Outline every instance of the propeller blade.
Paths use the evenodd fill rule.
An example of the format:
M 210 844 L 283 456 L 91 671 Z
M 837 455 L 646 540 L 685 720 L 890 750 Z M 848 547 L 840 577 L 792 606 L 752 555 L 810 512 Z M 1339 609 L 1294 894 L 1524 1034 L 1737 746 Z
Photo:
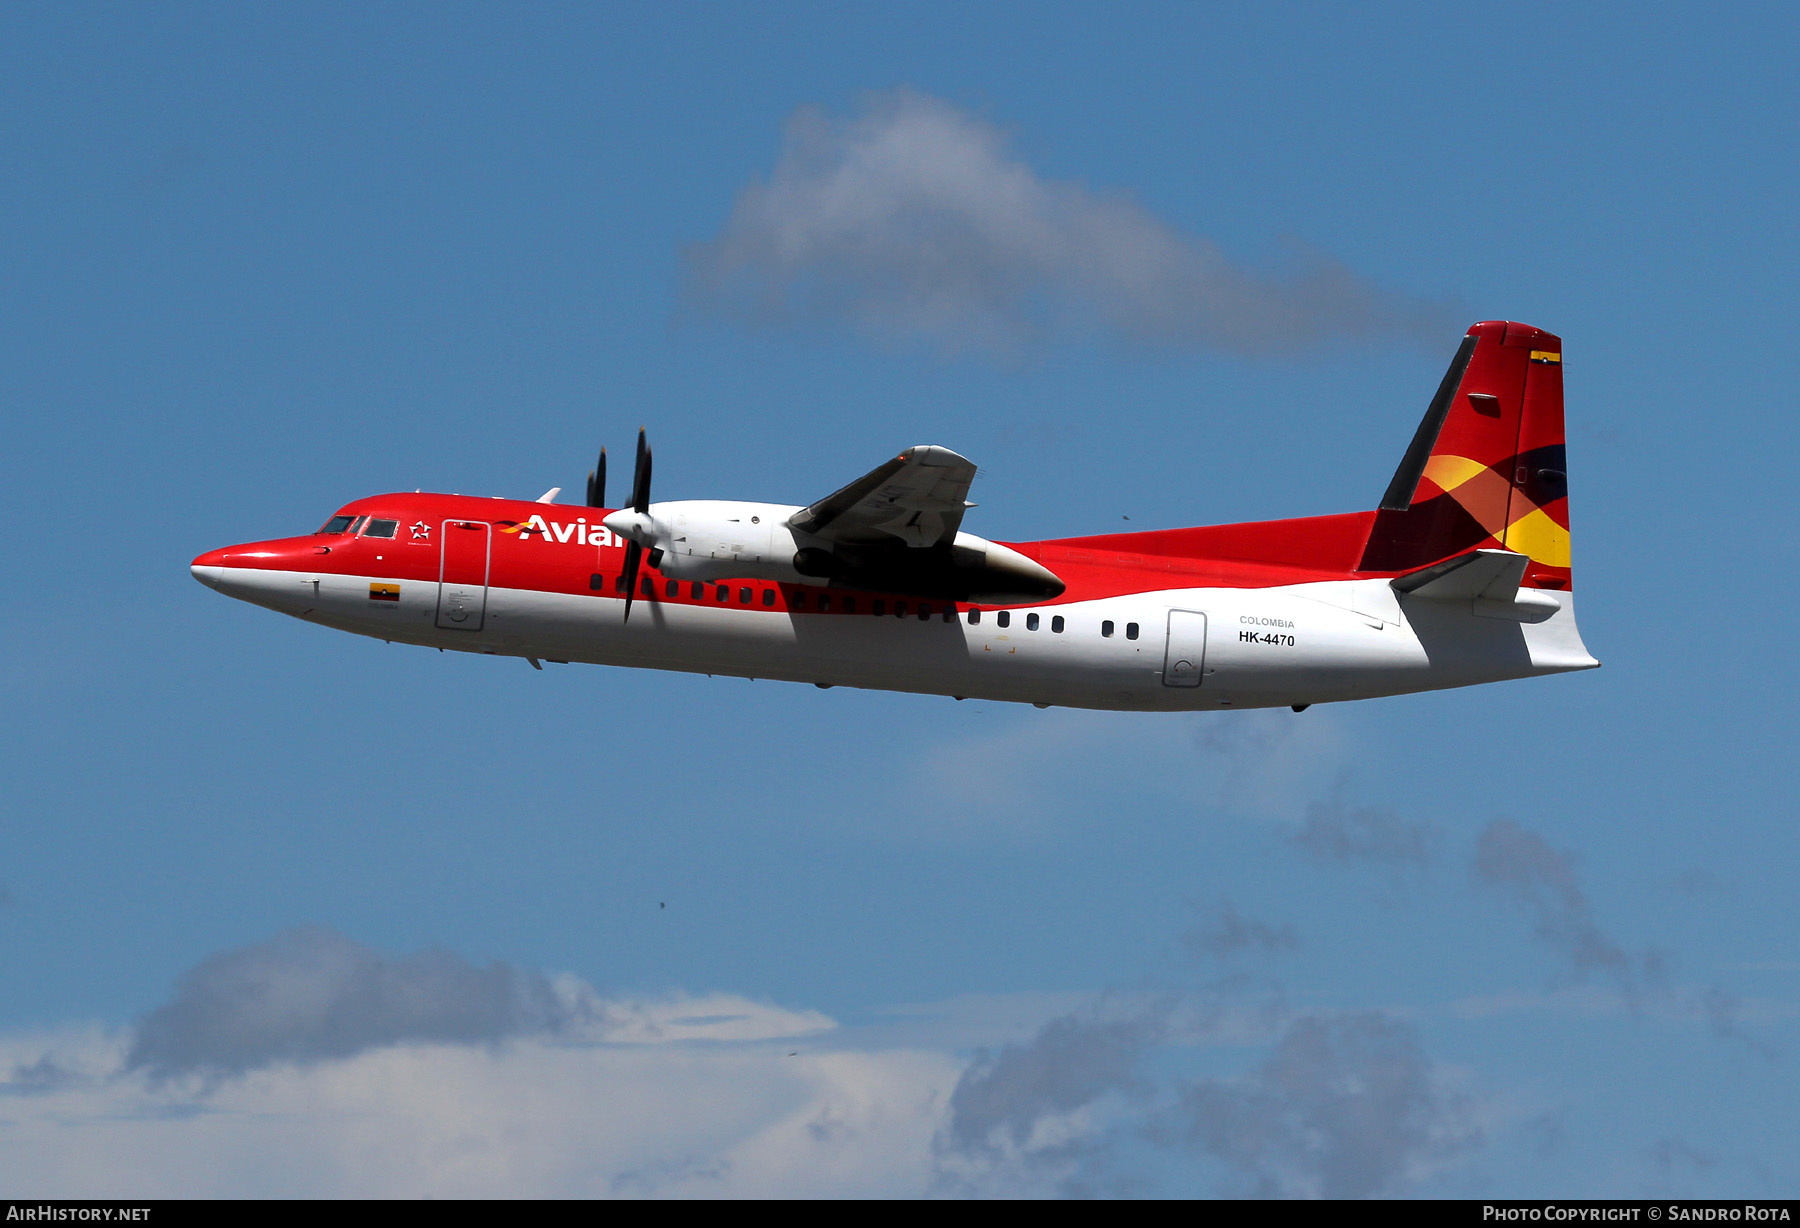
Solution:
M 649 503 L 651 468 L 651 452 L 647 445 L 645 429 L 641 427 L 638 439 L 631 500 L 633 510 L 640 512 L 647 512 Z
M 606 449 L 601 447 L 596 468 L 588 474 L 587 507 L 605 507 L 606 464 Z
M 631 498 L 632 509 L 641 514 L 648 513 L 652 462 L 652 455 L 647 443 L 645 431 L 641 426 L 638 439 Z M 623 576 L 626 588 L 624 618 L 627 622 L 635 598 L 643 549 L 642 545 L 635 538 L 627 540 Z
M 623 621 L 628 622 L 635 595 L 642 552 L 642 547 L 634 540 L 628 540 L 625 547 L 625 553 L 623 577 L 625 581 L 625 603 Z

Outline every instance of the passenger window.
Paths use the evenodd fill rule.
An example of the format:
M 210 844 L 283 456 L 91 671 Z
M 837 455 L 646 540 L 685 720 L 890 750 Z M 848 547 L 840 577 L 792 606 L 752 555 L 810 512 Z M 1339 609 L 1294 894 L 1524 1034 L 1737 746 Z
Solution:
M 1060 634 L 1065 630 L 1065 621 L 1063 616 L 1053 616 L 1051 627 L 1052 632 Z
M 967 618 L 968 624 L 972 626 L 979 625 L 981 620 L 981 611 L 977 608 L 972 607 L 968 611 Z
M 796 591 L 791 595 L 790 602 L 790 608 L 797 611 L 804 611 L 806 604 L 806 595 L 804 591 Z
M 1127 623 L 1126 632 L 1126 638 L 1130 640 L 1136 640 L 1139 636 L 1139 626 L 1136 622 Z
M 605 586 L 605 577 L 601 574 L 595 573 L 590 576 L 590 589 L 594 591 L 602 591 Z
M 397 520 L 375 518 L 370 520 L 364 530 L 363 535 L 367 537 L 384 538 L 390 539 L 395 537 L 398 526 Z
M 1104 620 L 1101 625 L 1101 633 L 1104 638 L 1109 638 L 1113 636 L 1115 628 L 1114 622 L 1110 620 Z
M 881 599 L 875 599 L 872 604 L 872 614 L 875 616 L 881 616 L 885 614 L 885 601 Z
M 921 603 L 918 612 L 918 617 L 920 621 L 929 621 L 932 613 L 932 608 L 929 604 Z
M 650 576 L 644 576 L 641 580 L 640 588 L 643 596 L 648 599 L 654 597 L 654 583 Z
M 953 606 L 947 606 L 943 613 L 943 621 L 946 623 L 954 623 L 956 620 L 956 612 Z
M 679 581 L 673 580 L 667 580 L 665 587 L 665 596 L 672 598 L 679 597 L 680 589 L 680 585 Z
M 997 613 L 996 618 L 997 626 L 1002 629 L 1008 628 L 1010 624 L 1010 611 L 1002 610 Z
M 619 594 L 623 594 L 627 591 L 626 578 L 622 572 L 615 580 L 615 591 Z
M 741 604 L 747 605 L 751 604 L 752 598 L 752 590 L 749 586 L 744 586 L 739 588 L 739 600 Z
M 1027 630 L 1032 631 L 1039 630 L 1040 618 L 1036 612 L 1032 612 L 1027 615 L 1026 624 Z
M 821 613 L 830 611 L 831 600 L 829 594 L 820 594 L 818 601 L 818 609 Z
M 704 599 L 704 582 L 692 582 L 690 586 L 690 599 L 697 601 Z
M 856 599 L 852 596 L 844 598 L 844 609 L 846 613 L 854 614 L 856 611 Z
M 354 520 L 353 516 L 339 515 L 332 518 L 318 531 L 322 534 L 342 534 Z
M 895 616 L 902 619 L 906 616 L 908 609 L 907 603 L 903 601 L 897 601 L 895 604 Z
M 764 589 L 762 593 L 762 604 L 766 607 L 774 607 L 776 594 L 774 589 Z
M 716 587 L 716 600 L 720 602 L 728 602 L 729 598 L 729 586 L 719 583 Z

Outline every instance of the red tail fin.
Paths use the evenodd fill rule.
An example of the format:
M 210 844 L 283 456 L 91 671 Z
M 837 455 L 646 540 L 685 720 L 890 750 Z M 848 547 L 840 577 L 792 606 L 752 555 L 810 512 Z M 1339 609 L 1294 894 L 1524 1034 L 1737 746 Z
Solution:
M 1480 548 L 1513 550 L 1530 558 L 1525 585 L 1566 590 L 1571 578 L 1560 338 L 1518 322 L 1488 321 L 1472 326 L 1382 501 L 1358 570 L 1373 572 L 1405 572 Z

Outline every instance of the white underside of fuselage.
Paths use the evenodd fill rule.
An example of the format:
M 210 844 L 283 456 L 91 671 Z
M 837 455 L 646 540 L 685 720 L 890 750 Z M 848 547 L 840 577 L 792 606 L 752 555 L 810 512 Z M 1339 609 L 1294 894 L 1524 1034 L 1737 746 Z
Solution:
M 195 578 L 225 594 L 333 628 L 390 641 L 476 653 L 1099 709 L 1168 711 L 1286 706 L 1416 692 L 1596 667 L 1577 632 L 1571 595 L 1553 593 L 1557 610 L 1535 622 L 1477 612 L 1477 602 L 1395 597 L 1382 581 L 1309 583 L 1282 587 L 1173 589 L 1042 607 L 1037 631 L 1026 628 L 1029 607 L 1012 609 L 1008 628 L 987 608 L 973 626 L 964 615 L 946 623 L 937 602 L 930 620 L 889 615 L 794 613 L 755 606 L 691 604 L 639 598 L 625 622 L 623 599 L 610 594 L 576 595 L 492 587 L 464 619 L 480 628 L 441 627 L 438 583 L 228 567 L 194 567 Z M 399 585 L 398 600 L 371 600 L 371 584 Z M 1200 622 L 1170 612 L 1204 614 L 1203 643 L 1195 641 Z M 1051 630 L 1053 615 L 1064 619 L 1063 632 Z M 1164 675 L 1196 683 L 1169 686 Z

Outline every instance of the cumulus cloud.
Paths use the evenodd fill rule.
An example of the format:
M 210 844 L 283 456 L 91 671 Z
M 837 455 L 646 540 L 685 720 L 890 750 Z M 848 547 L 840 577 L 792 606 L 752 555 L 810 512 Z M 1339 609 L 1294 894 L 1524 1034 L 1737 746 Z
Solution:
M 796 1041 L 597 1044 L 534 1035 L 498 1045 L 410 1041 L 366 1050 L 353 1056 L 276 1064 L 209 1081 L 159 1079 L 126 1066 L 126 1037 L 39 1038 L 65 1062 L 106 1073 L 6 1099 L 8 1170 L 28 1174 L 42 1197 L 637 1197 L 908 1196 L 925 1191 L 931 1179 L 931 1142 L 962 1064 L 949 1054 L 904 1050 L 796 1049 Z M 37 1059 L 19 1051 L 12 1063 L 29 1069 Z
M 726 994 L 602 1001 L 592 988 L 573 977 L 552 978 L 498 961 L 478 966 L 449 951 L 429 950 L 406 956 L 387 956 L 327 928 L 307 927 L 213 956 L 182 976 L 170 1001 L 147 1014 L 135 1028 L 125 1066 L 161 1077 L 187 1073 L 234 1074 L 275 1064 L 350 1057 L 371 1049 L 405 1043 L 489 1044 L 529 1037 L 635 1044 L 687 1041 L 742 1042 L 794 1037 L 831 1030 L 836 1024 L 818 1011 L 795 1011 Z
M 1222 1160 L 1256 1196 L 1359 1198 L 1392 1194 L 1482 1141 L 1466 1097 L 1445 1086 L 1410 1024 L 1379 1012 L 1302 1016 L 1291 1023 L 1272 1054 L 1254 1071 L 1238 1080 L 1206 1079 L 1187 1084 L 1164 1129 L 1167 1137 Z
M 847 324 L 878 337 L 1009 355 L 1051 336 L 1094 336 L 1169 350 L 1285 351 L 1335 340 L 1390 336 L 1440 343 L 1459 328 L 1447 307 L 1376 286 L 1337 260 L 1294 243 L 1286 275 L 1259 274 L 1231 261 L 1214 241 L 1173 227 L 1127 196 L 1042 177 L 1013 151 L 1001 129 L 940 99 L 904 89 L 870 96 L 857 114 L 837 118 L 811 106 L 797 111 L 786 124 L 779 160 L 767 179 L 742 188 L 720 235 L 686 252 L 690 301 L 752 325 Z
M 724 995 L 605 998 L 583 982 L 437 953 L 385 956 L 330 930 L 306 929 L 211 958 L 181 979 L 170 1001 L 133 1028 L 0 1037 L 9 1163 L 32 1174 L 45 1196 L 827 1196 L 944 1193 L 1115 1193 L 1139 1190 L 1132 1150 L 1151 1143 L 1204 1150 L 1282 1190 L 1389 1192 L 1454 1150 L 1446 1099 L 1409 1029 L 1380 1017 L 1314 1016 L 1291 1023 L 1279 989 L 1241 976 L 1177 995 L 1110 994 L 1072 1006 L 1041 994 L 901 1008 L 865 1034 L 846 1032 L 825 1015 Z M 1171 1055 L 1263 1049 L 1280 1037 L 1269 1060 L 1245 1078 L 1184 1083 L 1165 1067 Z M 1224 908 L 1209 931 L 1226 952 L 1286 947 L 1292 935 Z M 943 1043 L 947 1035 L 994 1037 L 968 1059 Z M 1337 1137 L 1355 1119 L 1373 1132 L 1369 1141 Z M 918 1017 L 924 1030 L 910 1039 L 899 1020 Z M 1027 1018 L 1046 1020 L 1027 1036 L 1016 1029 Z
M 1532 920 L 1534 935 L 1564 956 L 1578 977 L 1600 972 L 1614 980 L 1626 996 L 1635 1002 L 1644 986 L 1661 980 L 1661 959 L 1652 952 L 1635 958 L 1598 926 L 1578 879 L 1572 854 L 1552 848 L 1537 834 L 1506 818 L 1490 823 L 1479 836 L 1472 869 L 1476 880 L 1499 889 Z
M 1134 1073 L 1145 1052 L 1162 1038 L 1170 1004 L 1163 1002 L 1102 1003 L 1049 1021 L 1030 1041 L 979 1052 L 960 1077 L 950 1097 L 948 1120 L 934 1141 L 939 1182 L 942 1187 L 964 1191 L 996 1186 L 1013 1193 L 1046 1190 L 1067 1192 L 1093 1177 L 1093 1161 L 1109 1148 L 1109 1132 L 1092 1112 L 1106 1097 L 1142 1090 Z
M 348 1057 L 370 1048 L 407 1041 L 492 1042 L 520 1035 L 555 1032 L 592 1014 L 587 1003 L 560 995 L 545 976 L 497 962 L 478 967 L 447 951 L 430 950 L 403 957 L 387 957 L 329 929 L 310 927 L 288 931 L 268 941 L 215 955 L 182 976 L 173 998 L 140 1021 L 127 1065 L 163 1075 L 202 1070 L 234 1073 L 276 1062 Z
M 831 1041 L 838 1028 L 828 1016 L 723 994 L 603 998 L 584 982 L 433 951 L 396 958 L 328 930 L 311 927 L 212 957 L 181 978 L 169 1002 L 131 1028 L 0 1037 L 8 1158 L 45 1196 L 328 1196 L 351 1197 L 902 1195 L 923 1192 L 931 1179 L 931 1143 L 964 1062 L 947 1053 L 894 1045 L 860 1049 Z
M 1221 1193 L 1270 1197 L 1371 1197 L 1395 1195 L 1446 1168 L 1482 1144 L 1477 1101 L 1429 1057 L 1414 1026 L 1385 1012 L 1319 1012 L 1291 1015 L 1277 986 L 1233 977 L 1177 996 L 1110 996 L 1047 1023 L 1030 1041 L 979 1054 L 961 1074 L 934 1146 L 939 1187 L 950 1191 L 1018 1194 L 1124 1192 L 1135 1188 L 1118 1159 L 1133 1144 L 1206 1155 L 1223 1166 Z M 1169 1075 L 1165 1062 L 1172 1051 L 1265 1049 L 1265 1059 L 1238 1077 L 1187 1079 Z
M 38 1094 L 62 1088 L 79 1081 L 82 1077 L 79 1072 L 68 1069 L 52 1053 L 42 1053 L 30 1062 L 16 1062 L 5 1081 L 0 1083 L 0 1094 L 16 1095 L 23 1094 Z
M 1152 1018 L 1094 1019 L 1069 1015 L 1051 1021 L 1027 1044 L 1005 1046 L 996 1053 L 981 1052 L 960 1078 L 950 1100 L 949 1145 L 966 1150 L 1025 1145 L 1043 1116 L 1073 1112 L 1091 1103 L 1101 1095 L 1125 1087 L 1139 1057 L 1158 1035 Z

